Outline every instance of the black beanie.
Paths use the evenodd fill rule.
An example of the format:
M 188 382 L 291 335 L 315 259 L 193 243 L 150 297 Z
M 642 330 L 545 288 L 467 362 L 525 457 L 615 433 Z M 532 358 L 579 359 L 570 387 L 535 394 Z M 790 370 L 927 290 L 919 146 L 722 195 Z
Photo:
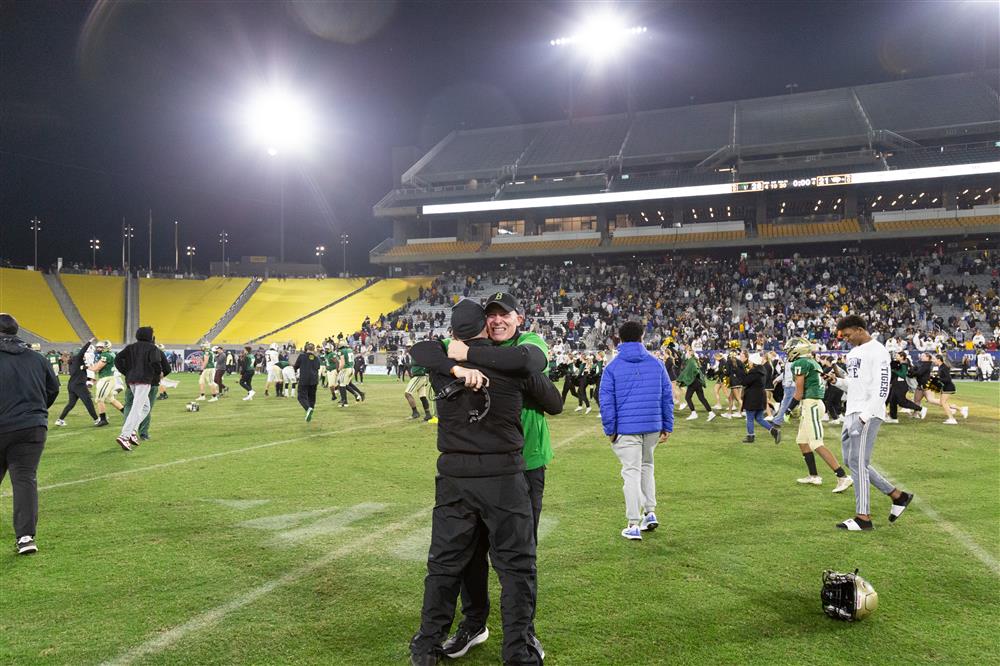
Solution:
M 485 310 L 476 302 L 470 299 L 463 299 L 452 308 L 451 324 L 453 335 L 459 340 L 466 340 L 474 338 L 480 334 L 486 325 L 486 319 Z
M 143 341 L 152 342 L 153 338 L 153 328 L 146 326 L 144 327 L 139 327 L 136 332 L 136 341 Z

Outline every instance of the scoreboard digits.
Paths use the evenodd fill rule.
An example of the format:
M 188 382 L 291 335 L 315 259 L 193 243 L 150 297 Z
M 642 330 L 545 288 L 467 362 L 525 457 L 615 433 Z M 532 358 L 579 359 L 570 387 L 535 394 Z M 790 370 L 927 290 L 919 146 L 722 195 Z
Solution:
M 848 174 L 839 174 L 837 175 L 827 175 L 796 179 L 759 180 L 733 183 L 731 191 L 735 193 L 754 192 L 828 186 L 839 186 L 851 184 L 853 178 Z

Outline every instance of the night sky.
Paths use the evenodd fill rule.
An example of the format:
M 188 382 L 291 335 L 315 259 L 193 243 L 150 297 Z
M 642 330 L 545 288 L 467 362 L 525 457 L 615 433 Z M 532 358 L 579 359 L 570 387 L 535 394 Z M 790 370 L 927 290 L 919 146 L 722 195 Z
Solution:
M 340 271 L 339 234 L 351 234 L 349 265 L 353 271 L 378 272 L 367 265 L 367 251 L 390 234 L 389 223 L 373 220 L 371 208 L 392 186 L 391 148 L 413 144 L 426 150 L 451 130 L 565 118 L 569 81 L 575 80 L 577 116 L 625 111 L 625 75 L 632 76 L 638 110 L 782 94 L 791 82 L 801 91 L 997 67 L 1000 2 L 689 2 L 621 3 L 609 6 L 649 32 L 617 60 L 598 68 L 549 43 L 602 5 L 591 3 L 493 2 L 370 2 L 150 2 L 146 3 L 0 2 L 0 258 L 21 266 L 32 262 L 31 217 L 42 219 L 38 263 L 90 262 L 89 238 L 102 239 L 99 265 L 120 264 L 121 217 L 136 228 L 132 264 L 146 265 L 148 210 L 153 212 L 153 264 L 174 266 L 173 220 L 179 221 L 180 246 L 197 245 L 196 267 L 221 258 L 218 232 L 230 233 L 230 256 L 278 254 L 279 176 L 284 172 L 288 260 L 309 261 L 317 244 L 331 248 L 325 262 L 330 272 Z M 308 154 L 272 158 L 249 141 L 238 119 L 245 100 L 263 83 L 279 81 L 308 99 L 321 128 Z

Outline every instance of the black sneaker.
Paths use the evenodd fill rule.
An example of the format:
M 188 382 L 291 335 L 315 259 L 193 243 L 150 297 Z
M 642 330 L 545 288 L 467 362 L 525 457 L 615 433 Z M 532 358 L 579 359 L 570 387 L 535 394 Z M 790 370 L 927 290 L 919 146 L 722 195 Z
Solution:
M 778 427 L 771 427 L 770 433 L 774 440 L 776 444 L 780 444 L 781 438 L 781 429 Z
M 742 441 L 742 443 L 754 443 L 755 441 L 755 436 L 753 435 L 747 435 Z
M 37 552 L 37 546 L 32 536 L 24 536 L 16 541 L 16 550 L 18 555 L 29 555 Z
M 444 655 L 450 658 L 458 658 L 463 656 L 473 647 L 485 642 L 489 636 L 488 628 L 484 626 L 471 631 L 461 624 L 457 632 L 443 643 L 442 648 Z
M 423 418 L 424 422 L 429 421 L 433 418 L 431 414 L 427 412 Z
M 96 425 L 96 427 L 101 427 L 110 426 L 109 422 L 105 419 L 101 419 Z
M 912 500 L 914 496 L 913 494 L 905 492 L 901 494 L 900 498 L 893 501 L 890 511 L 889 521 L 894 522 L 899 518 Z
M 358 399 L 360 402 L 364 402 L 366 397 L 366 395 L 363 391 L 362 393 L 361 391 L 360 396 Z
M 427 654 L 411 654 L 410 661 L 411 666 L 434 666 L 439 663 L 439 659 L 437 653 L 431 653 Z
M 418 412 L 415 411 L 411 413 L 410 419 L 416 419 L 420 418 L 420 416 Z
M 140 434 L 138 438 L 142 441 L 148 441 L 152 438 L 147 434 Z

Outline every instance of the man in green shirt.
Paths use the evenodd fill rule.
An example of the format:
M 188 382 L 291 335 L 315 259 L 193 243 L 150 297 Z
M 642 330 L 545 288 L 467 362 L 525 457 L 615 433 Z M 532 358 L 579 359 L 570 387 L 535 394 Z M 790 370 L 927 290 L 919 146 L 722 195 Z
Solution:
M 109 426 L 106 413 L 106 403 L 110 402 L 118 411 L 124 413 L 124 407 L 116 398 L 117 383 L 114 374 L 115 368 L 114 363 L 116 355 L 112 350 L 108 341 L 98 341 L 95 345 L 95 355 L 94 364 L 89 368 L 95 373 L 96 381 L 96 408 L 99 418 L 98 426 Z
M 365 394 L 358 389 L 353 383 L 354 373 L 354 352 L 346 341 L 342 341 L 337 352 L 337 382 L 341 399 L 340 403 L 340 407 L 347 407 L 347 391 L 352 394 L 357 402 L 363 402 L 365 398 Z
M 540 370 L 547 367 L 548 345 L 537 333 L 520 331 L 524 318 L 519 301 L 509 293 L 497 292 L 486 301 L 487 329 L 490 338 L 499 348 L 518 349 L 522 354 L 511 354 L 507 357 L 477 358 L 471 361 L 479 365 L 504 369 L 523 366 L 525 371 Z M 488 591 L 488 541 L 484 538 L 480 542 L 464 573 L 461 593 L 463 619 L 455 635 L 446 640 L 442 647 L 446 656 L 453 658 L 464 656 L 470 648 L 486 641 L 489 635 L 486 623 L 490 606 Z M 542 410 L 526 403 L 521 412 L 524 446 L 525 475 L 529 488 L 536 544 L 544 487 L 546 466 L 554 457 L 547 421 Z M 457 361 L 468 361 L 469 346 L 457 341 L 452 341 L 448 346 L 448 358 Z M 534 634 L 533 622 L 530 631 Z
M 429 422 L 434 418 L 430 410 L 430 405 L 428 397 L 429 381 L 426 368 L 415 364 L 410 367 L 411 377 L 404 391 L 404 396 L 411 408 L 411 419 L 416 419 L 421 417 L 417 409 L 416 399 L 418 398 L 424 411 L 424 421 Z
M 822 485 L 822 478 L 818 475 L 815 459 L 815 453 L 819 455 L 835 473 L 838 478 L 837 484 L 832 492 L 839 493 L 850 487 L 853 481 L 829 450 L 825 447 L 823 437 L 824 433 L 822 421 L 825 411 L 823 400 L 825 391 L 821 378 L 822 368 L 813 357 L 813 346 L 807 338 L 797 337 L 789 340 L 786 344 L 787 362 L 791 364 L 795 385 L 794 399 L 801 402 L 800 422 L 796 440 L 799 446 L 808 470 L 808 476 L 796 480 L 801 484 Z

